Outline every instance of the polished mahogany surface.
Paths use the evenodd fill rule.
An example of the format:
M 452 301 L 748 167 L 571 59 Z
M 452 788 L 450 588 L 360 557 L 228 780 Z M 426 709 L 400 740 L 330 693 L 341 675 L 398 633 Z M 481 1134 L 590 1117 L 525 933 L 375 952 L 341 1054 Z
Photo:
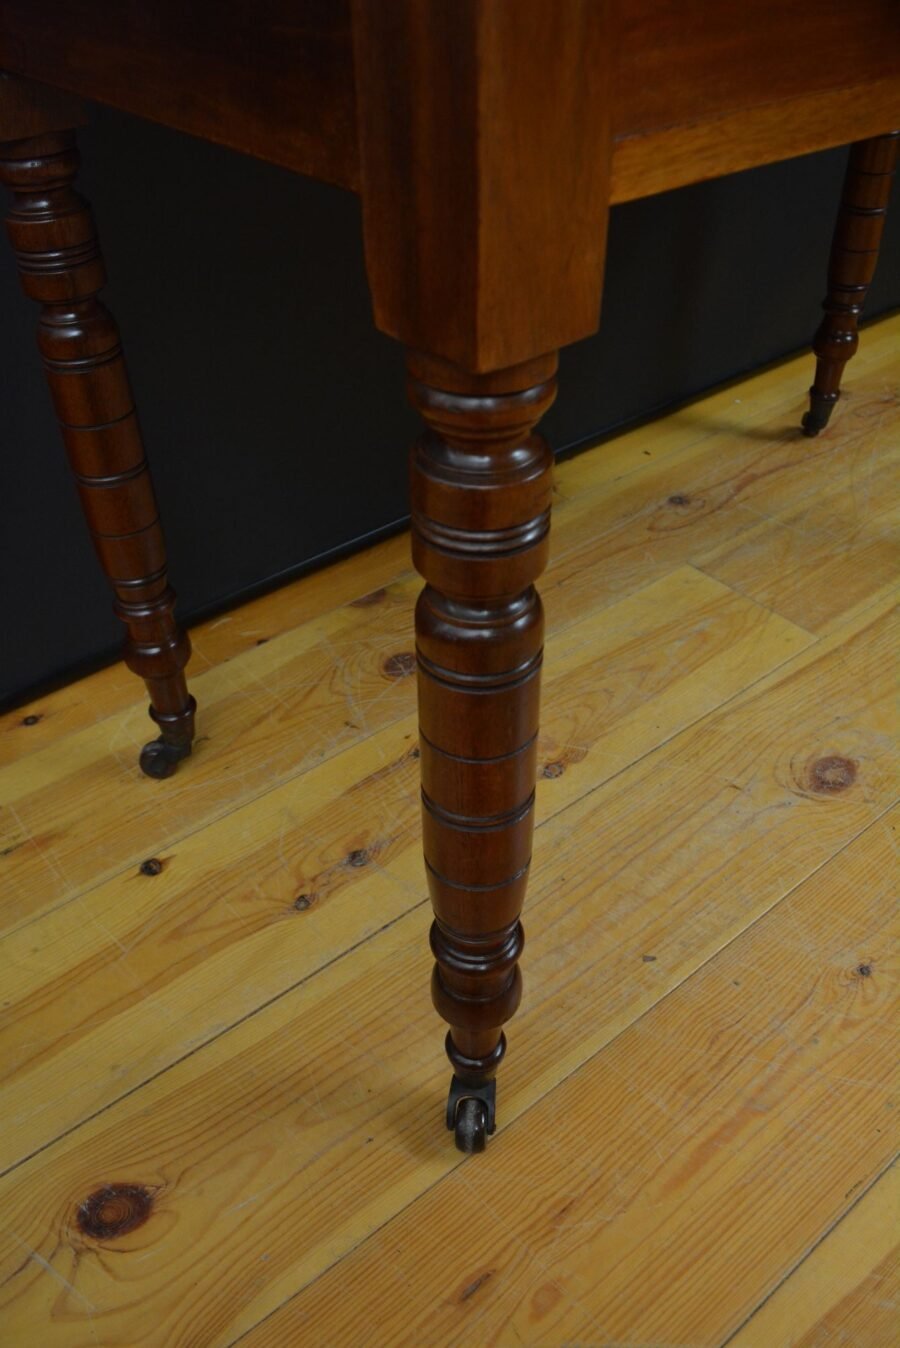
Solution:
M 747 0 L 738 8 L 711 0 L 620 0 L 604 21 L 615 70 L 613 180 L 613 202 L 715 175 L 876 134 L 900 118 L 900 7 L 891 0 Z M 220 4 L 130 0 L 4 0 L 0 4 L 0 68 L 37 79 L 293 169 L 355 189 L 359 185 L 351 0 L 220 0 Z M 484 0 L 447 0 L 431 7 L 451 19 Z M 546 82 L 535 90 L 536 99 L 551 95 Z

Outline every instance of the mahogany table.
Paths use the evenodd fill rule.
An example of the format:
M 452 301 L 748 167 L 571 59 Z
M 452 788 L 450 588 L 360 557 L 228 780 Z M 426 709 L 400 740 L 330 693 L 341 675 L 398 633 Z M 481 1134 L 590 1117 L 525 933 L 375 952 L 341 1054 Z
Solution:
M 436 0 L 0 0 L 0 176 L 13 194 L 8 226 L 25 291 L 40 304 L 39 347 L 87 520 L 127 632 L 125 660 L 146 681 L 159 736 L 140 755 L 145 773 L 163 778 L 190 752 L 196 710 L 184 678 L 190 643 L 175 623 L 159 520 L 115 322 L 98 298 L 105 272 L 88 205 L 74 191 L 82 97 L 100 101 L 358 192 L 375 323 L 408 350 L 408 394 L 426 422 L 411 459 L 413 556 L 425 582 L 416 612 L 425 865 L 433 907 L 434 1005 L 450 1027 L 446 1047 L 454 1071 L 446 1119 L 463 1150 L 479 1150 L 494 1127 L 495 1072 L 506 1050 L 502 1028 L 520 1002 L 521 912 L 531 853 L 543 620 L 536 583 L 547 558 L 553 456 L 534 428 L 554 398 L 558 347 L 592 333 L 598 325 L 609 205 L 724 173 L 854 141 L 838 223 L 805 431 L 815 435 L 828 421 L 875 264 L 900 126 L 900 5 L 894 0 Z

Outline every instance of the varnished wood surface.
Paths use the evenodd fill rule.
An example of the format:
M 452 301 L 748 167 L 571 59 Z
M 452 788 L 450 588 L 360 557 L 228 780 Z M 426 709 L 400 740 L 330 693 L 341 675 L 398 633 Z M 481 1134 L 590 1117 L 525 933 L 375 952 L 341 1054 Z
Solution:
M 4 0 L 0 8 L 0 69 L 101 101 L 359 191 L 366 261 L 376 326 L 412 351 L 479 374 L 518 371 L 597 330 L 610 203 L 897 128 L 900 117 L 900 14 L 890 0 L 749 0 L 736 21 L 729 7 L 701 0 L 674 7 L 656 0 L 347 0 L 330 7 L 321 0 L 275 1 L 256 7 L 123 3 L 111 14 L 105 0 L 54 0 L 39 10 L 18 0 Z M 616 145 L 627 157 L 616 169 Z
M 738 15 L 732 6 L 711 4 L 706 0 L 621 0 L 621 50 L 618 60 L 616 136 L 635 136 L 679 124 L 690 126 L 730 112 L 796 99 L 801 96 L 883 79 L 897 80 L 900 49 L 900 17 L 892 0 L 820 0 L 813 6 L 806 0 L 746 0 Z
M 898 318 L 867 328 L 831 426 L 812 443 L 798 432 L 809 368 L 803 356 L 574 459 L 557 469 L 551 563 L 542 586 L 548 624 L 547 710 L 538 747 L 537 863 L 524 916 L 528 937 L 525 1002 L 512 1027 L 499 1131 L 485 1156 L 460 1161 L 439 1125 L 446 1083 L 436 1019 L 423 994 L 428 909 L 419 856 L 411 613 L 416 586 L 394 541 L 195 631 L 206 734 L 180 775 L 165 785 L 134 777 L 129 748 L 143 717 L 115 668 L 4 718 L 2 741 L 20 755 L 1 770 L 3 936 L 2 1313 L 9 1342 L 72 1345 L 279 1344 L 656 1342 L 782 1348 L 855 1327 L 861 1348 L 881 1348 L 881 1292 L 890 1271 L 885 1168 L 896 1142 L 887 1102 L 891 1023 L 893 733 L 892 492 L 896 490 Z M 112 714 L 95 720 L 105 689 Z
M 359 125 L 362 214 L 367 269 L 376 325 L 412 348 L 480 372 L 496 371 L 547 355 L 597 329 L 606 243 L 611 148 L 614 10 L 610 0 L 520 0 L 514 5 L 467 0 L 423 6 L 420 0 L 355 0 L 353 25 Z M 499 386 L 502 393 L 542 381 L 545 373 L 521 381 L 521 369 Z
M 803 421 L 804 431 L 812 437 L 826 426 L 840 395 L 840 385 L 846 363 L 856 352 L 858 344 L 858 324 L 878 262 L 881 241 L 900 149 L 900 129 L 886 135 L 858 142 L 851 147 L 830 256 L 827 294 L 823 302 L 824 316 L 813 343 L 817 359 L 815 377 L 810 392 L 810 408 Z
M 159 0 L 150 7 L 139 0 L 51 0 L 38 9 L 27 0 L 4 0 L 0 8 L 0 69 L 31 77 L 284 166 L 352 188 L 357 180 L 356 124 L 348 0 L 261 0 L 251 6 L 243 0 L 217 0 L 216 5 Z
M 165 543 L 117 323 L 99 297 L 106 284 L 106 270 L 90 208 L 74 187 L 80 159 L 74 131 L 66 128 L 82 123 L 84 109 L 52 91 L 44 102 L 41 89 L 13 77 L 0 77 L 0 183 L 10 190 L 10 208 L 5 222 L 25 294 L 39 305 L 38 346 L 49 391 L 97 559 L 114 593 L 114 611 L 126 627 L 125 662 L 145 682 L 150 698 L 150 715 L 162 733 L 141 751 L 141 768 L 155 777 L 167 777 L 192 746 L 196 705 L 188 691 L 184 671 L 190 657 L 190 643 L 174 617 L 175 594 L 168 582 Z
M 795 96 L 780 102 L 764 102 L 694 123 L 663 126 L 655 130 L 618 137 L 614 140 L 610 200 L 614 204 L 853 141 L 879 135 L 900 124 L 900 79 L 886 78 Z
M 618 74 L 614 101 L 613 201 L 625 200 L 749 166 L 833 146 L 888 130 L 900 121 L 900 16 L 892 0 L 819 0 L 752 0 L 742 6 L 738 24 L 731 6 L 693 0 L 675 7 L 663 0 L 625 0 L 615 46 Z M 238 0 L 216 4 L 212 19 L 205 5 L 159 0 L 150 8 L 136 0 L 120 0 L 113 11 L 107 0 L 4 0 L 0 8 L 0 66 L 354 190 L 360 182 L 350 0 L 265 0 L 250 7 Z
M 483 1087 L 492 1080 L 505 1051 L 504 1025 L 514 1015 L 521 997 L 520 957 L 524 938 L 520 919 L 532 854 L 544 623 L 543 607 L 535 586 L 548 558 L 554 460 L 548 444 L 532 429 L 556 397 L 555 358 L 540 371 L 510 372 L 504 381 L 466 377 L 460 370 L 443 380 L 432 365 L 409 359 L 409 397 L 427 424 L 411 452 L 412 557 L 426 584 L 415 606 L 423 840 L 428 885 L 435 916 L 429 937 L 436 962 L 432 982 L 433 1004 L 451 1029 L 445 1045 L 456 1076 L 469 1087 Z M 482 1122 L 493 1133 L 493 1118 L 486 1107 Z

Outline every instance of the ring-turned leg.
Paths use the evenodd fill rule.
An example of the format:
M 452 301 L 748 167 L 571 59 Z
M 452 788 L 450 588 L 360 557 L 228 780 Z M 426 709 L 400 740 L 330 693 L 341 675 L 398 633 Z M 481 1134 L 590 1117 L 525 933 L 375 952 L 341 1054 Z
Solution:
M 543 625 L 542 605 L 534 586 L 547 561 L 553 456 L 533 427 L 554 399 L 556 355 L 493 375 L 470 375 L 446 363 L 414 356 L 409 359 L 409 397 L 428 425 L 411 453 L 413 560 L 426 582 L 416 609 L 424 847 L 427 876 L 435 917 L 430 940 L 436 961 L 432 986 L 434 1005 L 450 1027 L 445 1046 L 454 1072 L 446 1120 L 462 1150 L 481 1150 L 494 1125 L 494 1075 L 506 1049 L 502 1026 L 515 1013 L 522 991 L 517 962 L 524 942 L 520 916 L 531 858 Z
M 520 1000 L 521 910 L 531 855 L 543 612 L 534 585 L 547 561 L 552 455 L 533 429 L 555 395 L 556 350 L 597 330 L 611 182 L 615 69 L 621 6 L 602 0 L 519 0 L 514 4 L 353 1 L 351 8 L 366 263 L 376 324 L 409 351 L 409 392 L 428 426 L 412 453 L 413 560 L 426 581 L 416 612 L 425 859 L 433 908 L 434 1002 L 451 1029 L 446 1044 L 454 1073 L 447 1118 L 463 1150 L 480 1150 L 494 1123 L 494 1075 L 506 1048 L 502 1030 Z
M 6 221 L 25 293 L 41 305 L 38 341 L 53 402 L 95 548 L 115 594 L 115 611 L 127 627 L 125 658 L 129 668 L 145 680 L 151 698 L 150 715 L 160 729 L 159 737 L 144 747 L 139 760 L 143 771 L 153 777 L 167 777 L 192 749 L 195 703 L 187 689 L 184 672 L 191 651 L 187 635 L 178 628 L 173 613 L 175 597 L 167 582 L 164 542 L 117 327 L 97 296 L 107 279 L 89 207 L 73 188 L 78 161 L 74 132 L 64 130 L 0 144 L 0 178 L 12 192 L 12 209 Z
M 815 436 L 826 426 L 839 396 L 843 368 L 858 348 L 858 322 L 876 267 L 894 170 L 897 164 L 900 130 L 855 144 L 851 148 L 829 264 L 828 291 L 823 307 L 825 315 L 814 339 L 813 348 L 817 359 L 815 379 L 810 391 L 810 407 L 802 422 L 806 436 Z

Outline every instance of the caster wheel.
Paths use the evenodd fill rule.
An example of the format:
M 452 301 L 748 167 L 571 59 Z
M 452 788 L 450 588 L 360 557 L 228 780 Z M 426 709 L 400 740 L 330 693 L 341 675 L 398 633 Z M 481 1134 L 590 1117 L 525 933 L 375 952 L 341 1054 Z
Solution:
M 447 1105 L 446 1120 L 447 1128 L 454 1133 L 456 1147 L 464 1153 L 482 1152 L 485 1148 L 486 1137 L 496 1130 L 496 1081 L 492 1079 L 476 1084 L 468 1085 L 454 1074 L 452 1080 Z
M 486 1105 L 481 1101 L 476 1099 L 468 1098 L 462 1101 L 457 1111 L 454 1134 L 456 1147 L 464 1153 L 482 1152 L 485 1148 L 488 1124 Z
M 818 394 L 814 389 L 810 389 L 810 405 L 801 422 L 803 433 L 808 437 L 814 437 L 828 426 L 832 413 L 840 395 L 837 393 L 828 395 Z
M 141 751 L 139 761 L 141 769 L 145 775 L 155 779 L 164 779 L 174 774 L 179 761 L 191 754 L 191 744 L 175 744 L 165 742 L 161 737 L 145 745 Z

